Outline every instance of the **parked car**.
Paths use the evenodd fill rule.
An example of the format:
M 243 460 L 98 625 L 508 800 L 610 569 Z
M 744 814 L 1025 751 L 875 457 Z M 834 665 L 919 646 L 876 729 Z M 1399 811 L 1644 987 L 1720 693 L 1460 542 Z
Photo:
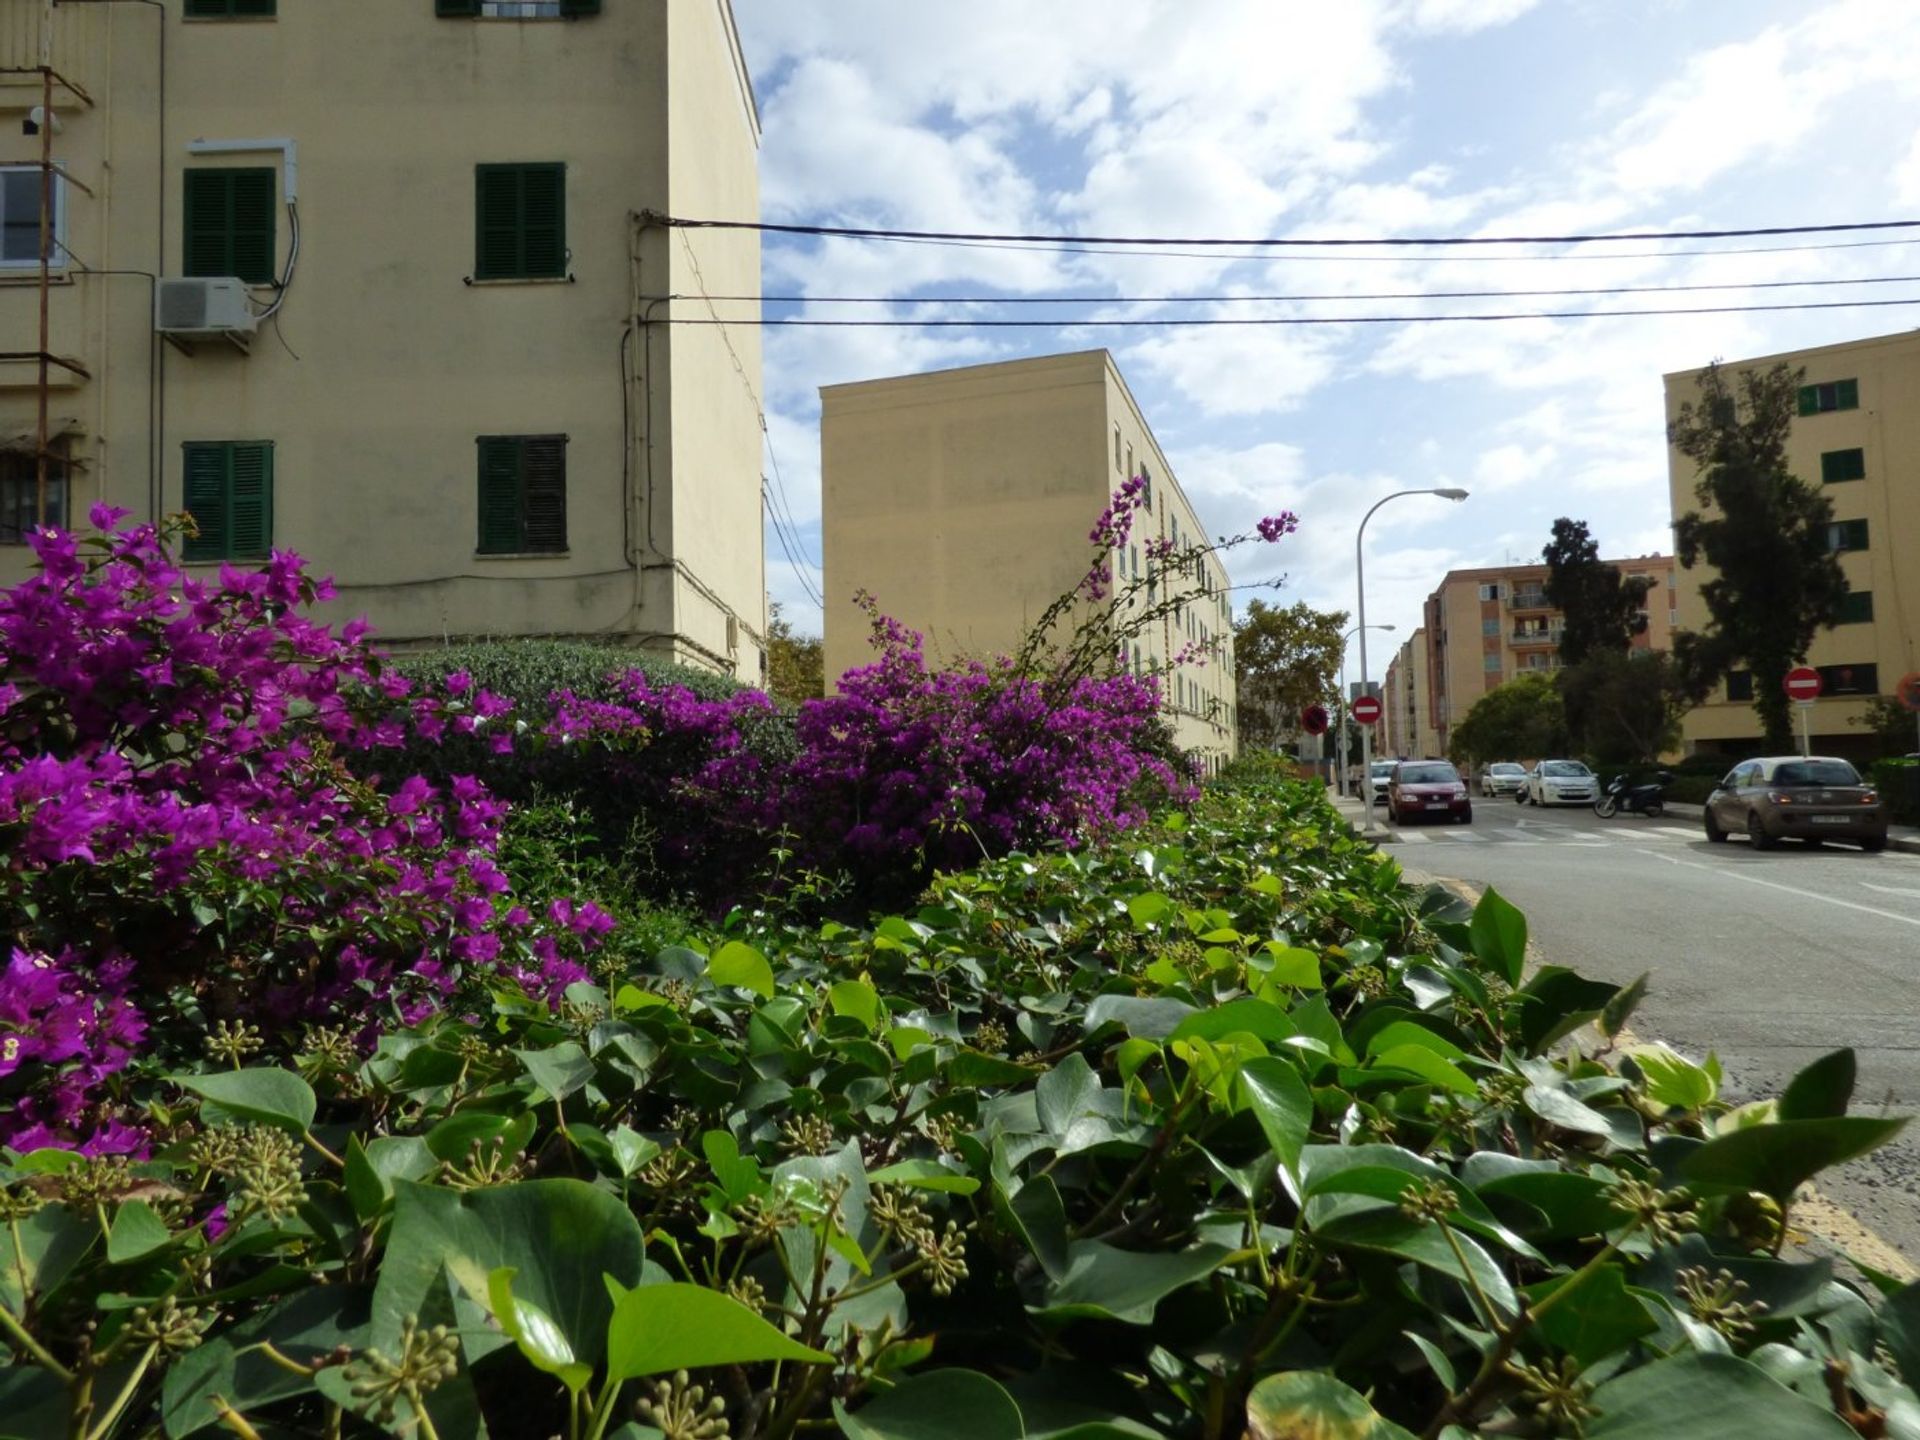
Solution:
M 1745 833 L 1756 849 L 1771 849 L 1783 838 L 1800 838 L 1815 846 L 1829 839 L 1846 840 L 1870 852 L 1885 849 L 1888 817 L 1876 790 L 1844 758 L 1779 756 L 1747 760 L 1734 767 L 1709 796 L 1702 811 L 1706 839 L 1723 843 L 1731 833 Z
M 1467 785 L 1453 765 L 1444 760 L 1403 761 L 1393 768 L 1387 794 L 1388 816 L 1393 823 L 1404 824 L 1423 818 L 1446 818 L 1458 823 L 1470 823 L 1472 818 L 1471 799 Z
M 1523 766 L 1513 762 L 1496 762 L 1480 766 L 1476 774 L 1476 787 L 1482 796 L 1493 798 L 1517 793 L 1525 788 L 1527 780 L 1527 772 Z
M 1377 805 L 1385 801 L 1390 780 L 1398 761 L 1397 759 L 1375 759 L 1371 764 L 1370 775 L 1374 800 Z
M 1586 765 L 1578 761 L 1559 759 L 1540 760 L 1528 774 L 1525 787 L 1516 796 L 1516 802 L 1543 805 L 1563 804 L 1592 805 L 1599 795 L 1598 779 Z

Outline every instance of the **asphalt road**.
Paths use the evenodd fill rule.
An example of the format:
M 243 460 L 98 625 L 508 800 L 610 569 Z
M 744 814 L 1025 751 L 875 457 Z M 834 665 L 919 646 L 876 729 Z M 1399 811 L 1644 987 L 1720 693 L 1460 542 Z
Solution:
M 1622 985 L 1650 971 L 1650 990 L 1632 1025 L 1641 1039 L 1659 1039 L 1696 1058 L 1713 1049 L 1726 1067 L 1726 1095 L 1736 1101 L 1777 1093 L 1798 1068 L 1828 1051 L 1851 1044 L 1860 1059 L 1855 1111 L 1920 1114 L 1920 856 L 1786 842 L 1772 852 L 1754 852 L 1743 838 L 1709 845 L 1695 821 L 1630 817 L 1601 820 L 1588 809 L 1523 807 L 1510 800 L 1477 800 L 1471 826 L 1436 823 L 1388 829 L 1384 847 L 1411 870 L 1493 886 L 1524 911 L 1544 959 Z M 1918 1120 L 1898 1142 L 1863 1160 L 1823 1175 L 1820 1188 L 1915 1261 L 1920 1261 L 1920 1125 Z

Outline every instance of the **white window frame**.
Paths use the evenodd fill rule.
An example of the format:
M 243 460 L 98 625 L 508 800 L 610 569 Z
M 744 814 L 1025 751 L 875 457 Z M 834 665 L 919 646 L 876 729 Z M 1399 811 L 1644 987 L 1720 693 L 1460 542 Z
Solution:
M 561 0 L 482 0 L 480 19 L 532 19 L 561 18 Z
M 49 260 L 49 268 L 64 270 L 70 263 L 66 246 L 67 194 L 68 187 L 64 176 L 56 165 L 53 176 L 53 213 L 52 254 Z M 28 270 L 37 270 L 39 262 L 38 254 L 22 259 L 8 259 L 0 252 L 0 273 L 12 273 Z M 33 176 L 37 185 L 41 170 L 38 164 L 0 164 L 0 177 L 21 173 Z M 0 182 L 0 225 L 5 221 L 5 184 Z M 33 208 L 37 227 L 38 202 L 36 198 Z

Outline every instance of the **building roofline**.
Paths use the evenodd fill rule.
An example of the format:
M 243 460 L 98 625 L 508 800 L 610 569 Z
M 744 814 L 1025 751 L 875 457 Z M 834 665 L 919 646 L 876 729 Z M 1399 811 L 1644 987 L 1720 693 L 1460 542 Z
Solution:
M 716 0 L 747 113 L 756 148 L 760 145 L 762 137 L 761 119 L 751 73 L 744 52 L 731 0 Z
M 1920 344 L 1920 328 L 1911 328 L 1902 331 L 1751 357 L 1718 361 L 1724 369 L 1743 369 L 1806 357 L 1813 357 L 1876 346 L 1894 346 L 1903 342 Z M 1670 382 L 1694 377 L 1708 368 L 1706 364 L 1663 373 L 1663 380 Z
M 1024 356 L 844 382 L 819 387 L 819 394 L 856 392 L 865 389 L 904 385 L 908 383 L 1021 370 L 1068 369 L 1075 363 L 1085 364 L 1096 356 L 1102 356 L 1111 365 L 1111 356 L 1102 348 L 1034 356 Z
M 1478 581 L 1520 574 L 1545 574 L 1548 568 L 1543 561 L 1520 565 L 1468 567 L 1448 570 L 1431 593 L 1436 594 L 1452 582 L 1469 580 Z M 1632 566 L 1664 563 L 1671 565 L 1676 564 L 1674 555 L 1657 553 L 1652 555 L 1620 557 L 1601 557 L 1601 563 L 1621 568 Z

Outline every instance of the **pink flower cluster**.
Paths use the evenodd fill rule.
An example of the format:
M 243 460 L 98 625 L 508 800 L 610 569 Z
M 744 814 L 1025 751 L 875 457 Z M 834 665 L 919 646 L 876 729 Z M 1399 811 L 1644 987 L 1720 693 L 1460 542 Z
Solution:
M 22 948 L 0 985 L 0 1046 L 15 1058 L 0 1070 L 0 1143 L 57 1131 L 88 1144 L 115 1130 L 112 1077 L 127 1067 L 129 1027 L 147 1023 L 169 1036 L 168 1011 L 185 1002 L 201 1017 L 238 1016 L 274 1025 L 341 1012 L 415 1018 L 454 995 L 469 967 L 484 966 L 550 996 L 586 974 L 579 960 L 604 931 L 551 917 L 537 923 L 512 905 L 508 879 L 493 859 L 505 808 L 469 776 L 438 787 L 414 775 L 382 788 L 378 759 L 414 734 L 477 733 L 495 723 L 514 744 L 505 704 L 481 693 L 410 697 L 408 682 L 383 673 L 358 621 L 336 633 L 301 616 L 300 608 L 331 593 L 292 552 L 277 552 L 255 573 L 224 566 L 215 582 L 184 573 L 153 525 L 118 528 L 125 512 L 96 506 L 89 539 L 49 529 L 33 536 L 41 573 L 0 595 L 0 907 Z M 51 1007 L 70 1020 L 55 1047 L 30 1038 Z

